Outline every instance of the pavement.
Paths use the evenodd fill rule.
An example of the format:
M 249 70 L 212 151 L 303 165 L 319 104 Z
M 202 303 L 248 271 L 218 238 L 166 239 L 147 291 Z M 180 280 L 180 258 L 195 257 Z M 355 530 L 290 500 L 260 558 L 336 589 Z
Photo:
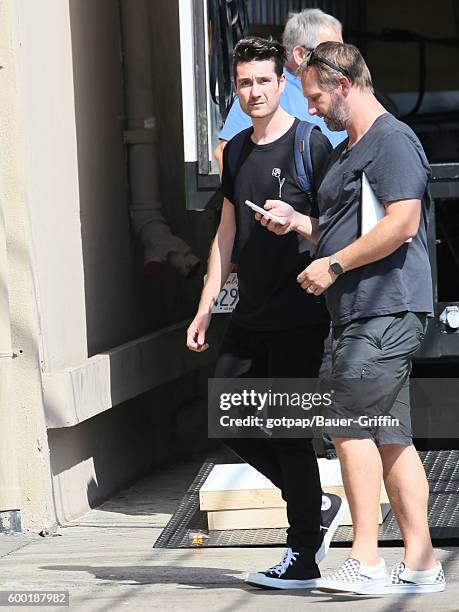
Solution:
M 164 467 L 114 497 L 77 520 L 60 527 L 53 536 L 43 537 L 34 534 L 0 535 L 0 597 L 4 591 L 31 591 L 68 590 L 70 599 L 69 607 L 72 611 L 95 612 L 163 610 L 182 612 L 229 612 L 238 611 L 257 612 L 304 611 L 308 605 L 313 612 L 377 611 L 382 612 L 459 611 L 459 548 L 437 548 L 437 554 L 444 567 L 448 583 L 445 593 L 402 596 L 366 596 L 311 593 L 307 591 L 264 591 L 245 584 L 242 579 L 248 570 L 263 569 L 277 563 L 282 552 L 281 548 L 231 548 L 157 549 L 151 548 L 202 464 L 202 458 Z M 338 567 L 347 555 L 347 548 L 332 548 L 320 567 L 325 574 Z M 400 561 L 402 548 L 383 548 L 382 553 L 389 566 Z M 52 610 L 41 605 L 14 607 L 7 604 L 2 610 Z

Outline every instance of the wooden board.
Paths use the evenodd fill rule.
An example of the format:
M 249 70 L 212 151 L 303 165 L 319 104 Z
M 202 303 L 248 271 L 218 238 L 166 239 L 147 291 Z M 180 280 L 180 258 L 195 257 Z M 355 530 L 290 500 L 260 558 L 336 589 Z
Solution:
M 285 508 L 285 503 L 281 496 L 279 489 L 272 484 L 269 480 L 248 464 L 216 464 L 201 488 L 199 494 L 201 510 L 207 511 L 264 508 Z M 338 460 L 318 459 L 323 492 L 333 493 L 345 497 Z M 381 503 L 388 503 L 388 498 L 383 483 L 381 489 Z
M 253 529 L 272 528 L 287 528 L 289 524 L 287 518 L 285 508 L 257 508 L 255 509 L 231 510 L 211 511 L 207 513 L 209 530 Z
M 272 528 L 287 528 L 289 524 L 287 518 L 285 508 L 257 508 L 255 509 L 227 510 L 211 511 L 207 513 L 209 530 L 255 529 Z M 384 504 L 380 506 L 379 519 L 379 525 L 387 515 L 390 509 L 389 504 Z M 348 526 L 353 524 L 349 512 L 341 520 L 340 525 Z

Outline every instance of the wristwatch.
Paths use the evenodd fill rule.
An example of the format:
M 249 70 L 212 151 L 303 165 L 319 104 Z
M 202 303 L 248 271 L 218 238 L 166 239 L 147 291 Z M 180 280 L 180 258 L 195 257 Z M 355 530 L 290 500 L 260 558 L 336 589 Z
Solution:
M 341 275 L 344 271 L 344 270 L 341 265 L 337 260 L 336 258 L 336 254 L 334 254 L 329 257 L 329 266 L 330 268 L 337 277 Z

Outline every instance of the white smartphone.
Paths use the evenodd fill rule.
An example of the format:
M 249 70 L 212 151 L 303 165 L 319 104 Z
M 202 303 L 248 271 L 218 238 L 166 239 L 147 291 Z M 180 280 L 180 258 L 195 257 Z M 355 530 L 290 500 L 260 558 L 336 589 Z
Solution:
M 248 200 L 245 200 L 245 204 L 251 208 L 251 209 L 272 220 L 281 225 L 285 225 L 285 220 L 282 219 L 273 214 L 269 211 L 259 206 Z

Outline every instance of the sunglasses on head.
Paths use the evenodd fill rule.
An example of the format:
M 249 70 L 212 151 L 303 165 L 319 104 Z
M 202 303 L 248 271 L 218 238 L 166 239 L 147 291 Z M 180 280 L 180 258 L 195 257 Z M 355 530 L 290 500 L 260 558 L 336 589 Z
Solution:
M 352 78 L 348 71 L 327 59 L 317 54 L 314 50 L 310 50 L 308 59 L 307 60 L 307 67 L 317 62 L 320 62 L 326 65 L 332 69 L 337 71 L 341 73 L 347 77 L 352 81 Z

